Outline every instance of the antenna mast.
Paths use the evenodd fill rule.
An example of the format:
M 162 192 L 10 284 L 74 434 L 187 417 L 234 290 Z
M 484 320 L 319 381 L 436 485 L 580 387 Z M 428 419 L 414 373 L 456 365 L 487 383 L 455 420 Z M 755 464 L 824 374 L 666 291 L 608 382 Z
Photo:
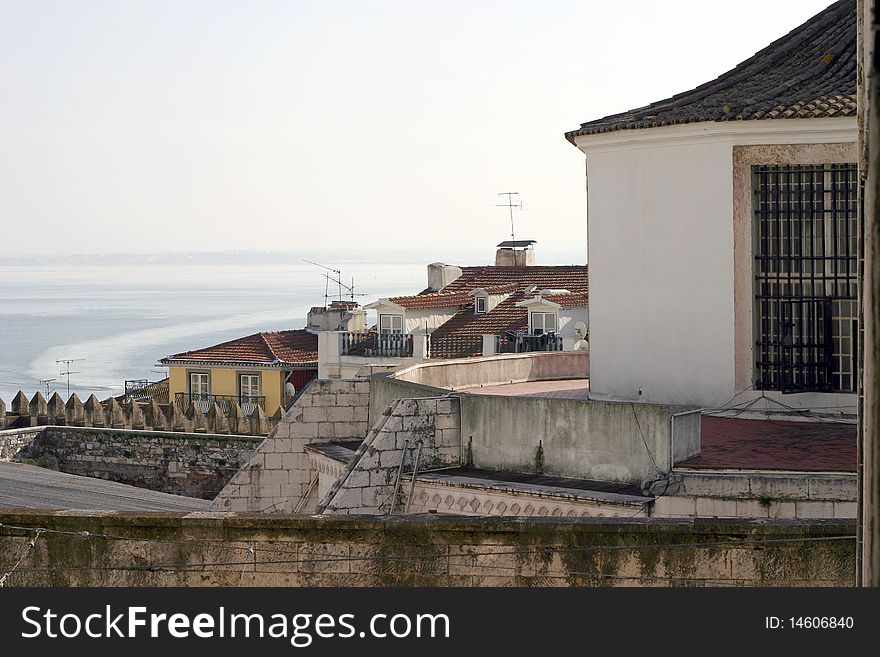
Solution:
M 503 192 L 496 195 L 501 196 L 507 196 L 507 204 L 496 204 L 496 207 L 507 207 L 509 210 L 511 229 L 511 240 L 515 242 L 514 220 L 513 209 L 523 209 L 523 205 L 522 201 L 516 202 L 513 201 L 513 196 L 518 196 L 518 192 Z
M 72 359 L 60 359 L 56 360 L 56 364 L 65 364 L 65 369 L 60 371 L 60 375 L 66 377 L 67 389 L 67 396 L 70 397 L 70 375 L 81 373 L 80 371 L 70 371 L 70 365 L 75 362 L 83 361 L 85 359 L 79 358 L 74 358 Z

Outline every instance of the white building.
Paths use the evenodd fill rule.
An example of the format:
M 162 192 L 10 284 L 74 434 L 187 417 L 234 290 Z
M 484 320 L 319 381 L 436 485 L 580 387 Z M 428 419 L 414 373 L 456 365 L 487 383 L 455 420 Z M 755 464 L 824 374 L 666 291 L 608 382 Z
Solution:
M 736 404 L 767 396 L 753 407 L 813 409 L 818 412 L 855 413 L 857 200 L 858 195 L 856 99 L 856 0 L 841 0 L 729 72 L 697 88 L 635 110 L 584 123 L 565 136 L 586 155 L 590 289 L 591 398 L 721 406 L 736 396 Z
M 319 335 L 319 378 L 348 378 L 383 369 L 393 369 L 429 359 L 460 358 L 510 352 L 539 351 L 567 351 L 587 348 L 586 324 L 588 317 L 587 267 L 583 265 L 553 266 L 535 266 L 533 240 L 499 243 L 494 265 L 462 267 L 440 263 L 427 265 L 427 288 L 417 294 L 383 298 L 365 306 L 364 310 L 375 311 L 375 328 L 371 331 L 322 331 Z

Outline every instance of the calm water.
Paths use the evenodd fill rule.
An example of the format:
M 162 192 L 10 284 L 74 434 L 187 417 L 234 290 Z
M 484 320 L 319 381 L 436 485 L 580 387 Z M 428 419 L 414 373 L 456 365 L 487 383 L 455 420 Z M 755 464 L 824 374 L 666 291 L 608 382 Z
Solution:
M 74 358 L 83 359 L 71 364 L 70 389 L 84 399 L 94 392 L 100 399 L 122 392 L 125 379 L 162 379 L 167 373 L 156 364 L 163 356 L 209 345 L 259 331 L 303 328 L 309 307 L 323 304 L 325 285 L 320 271 L 311 265 L 161 265 L 40 267 L 30 266 L 0 266 L 0 396 L 9 404 L 19 388 L 30 396 L 38 389 L 47 392 L 40 379 L 58 379 L 49 384 L 50 391 L 58 390 L 66 400 L 67 383 L 56 360 Z M 344 277 L 354 277 L 363 304 L 380 297 L 423 290 L 426 284 L 426 266 L 413 264 L 384 265 L 357 264 L 340 266 Z

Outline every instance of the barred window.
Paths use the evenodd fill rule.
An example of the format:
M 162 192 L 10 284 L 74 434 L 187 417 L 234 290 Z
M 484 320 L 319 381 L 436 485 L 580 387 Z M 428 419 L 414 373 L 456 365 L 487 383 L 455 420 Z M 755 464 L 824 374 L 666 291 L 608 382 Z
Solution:
M 756 389 L 790 392 L 853 392 L 855 388 L 855 338 L 857 334 L 857 168 L 855 164 L 756 166 L 752 167 L 754 216 L 756 332 Z

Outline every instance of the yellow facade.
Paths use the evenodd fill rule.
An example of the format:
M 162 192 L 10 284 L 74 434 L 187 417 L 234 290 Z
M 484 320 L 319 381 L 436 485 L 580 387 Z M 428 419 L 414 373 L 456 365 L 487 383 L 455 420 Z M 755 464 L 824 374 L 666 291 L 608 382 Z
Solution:
M 211 367 L 202 368 L 191 366 L 169 366 L 169 391 L 171 399 L 175 398 L 177 393 L 189 393 L 189 373 L 194 372 L 202 372 L 209 373 L 209 395 L 238 396 L 239 392 L 238 374 L 260 374 L 260 394 L 265 397 L 264 411 L 269 416 L 273 415 L 282 405 L 282 385 L 284 372 L 280 370 L 269 370 Z

